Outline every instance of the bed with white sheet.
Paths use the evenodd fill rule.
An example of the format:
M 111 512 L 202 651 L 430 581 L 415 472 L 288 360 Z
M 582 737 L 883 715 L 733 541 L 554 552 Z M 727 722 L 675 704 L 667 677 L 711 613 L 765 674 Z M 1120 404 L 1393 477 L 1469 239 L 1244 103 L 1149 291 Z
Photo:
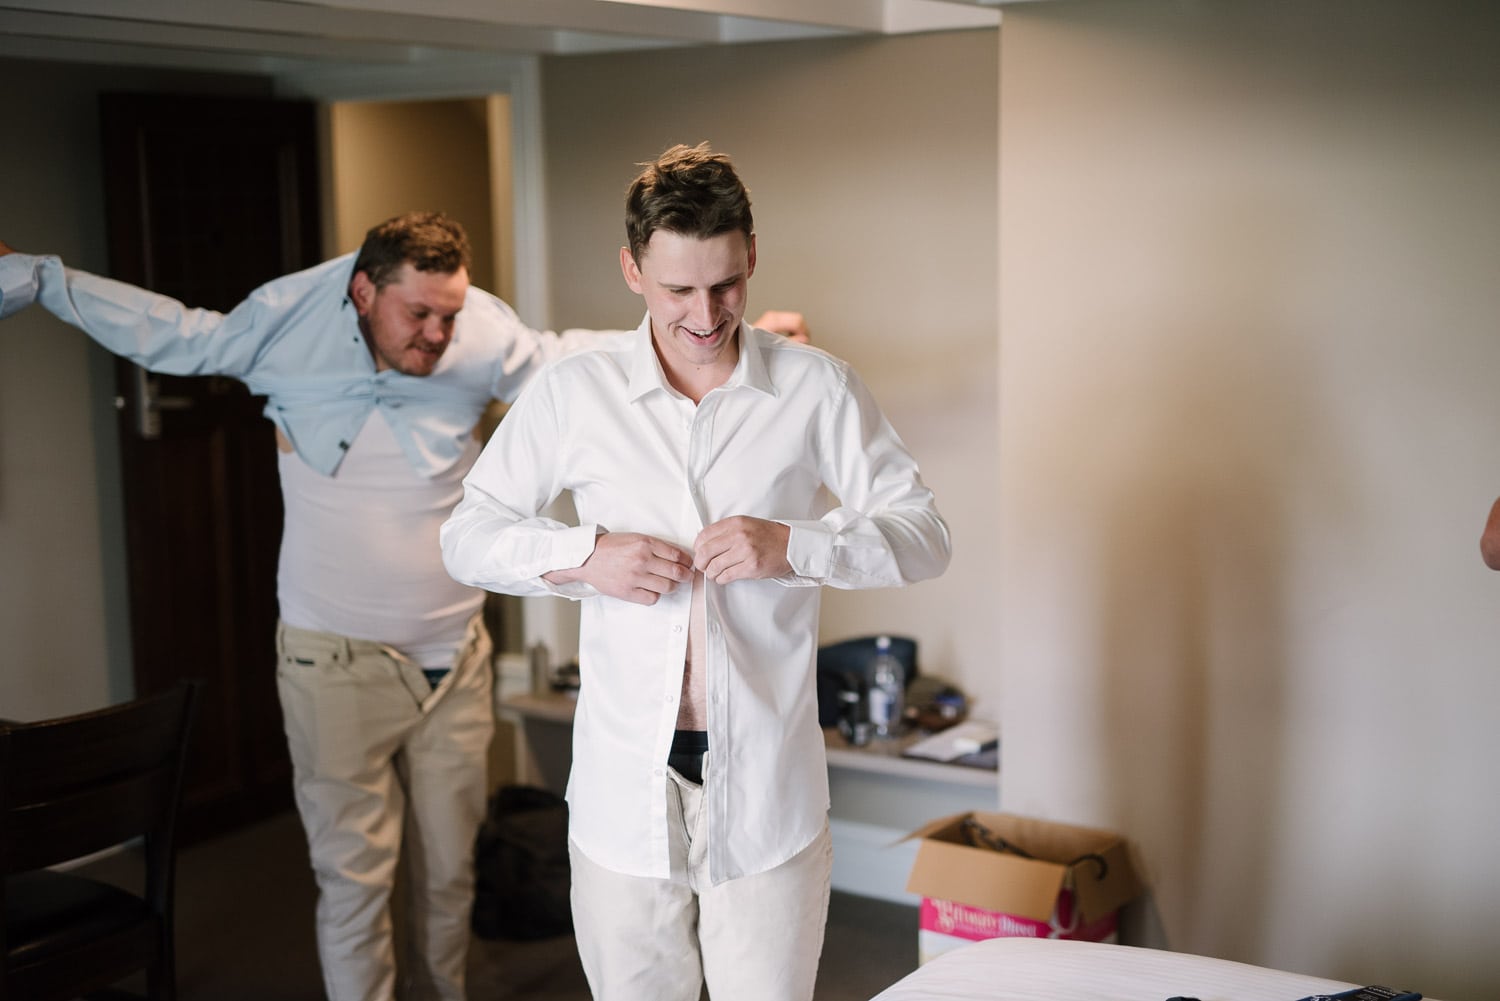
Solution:
M 875 1001 L 1163 1001 L 1180 996 L 1210 1001 L 1298 1001 L 1316 994 L 1330 994 L 1370 984 L 1351 984 L 1190 954 L 1118 945 L 1033 938 L 996 938 L 967 945 L 937 957 L 876 996 Z M 1385 984 L 1397 990 L 1421 990 L 1419 985 Z

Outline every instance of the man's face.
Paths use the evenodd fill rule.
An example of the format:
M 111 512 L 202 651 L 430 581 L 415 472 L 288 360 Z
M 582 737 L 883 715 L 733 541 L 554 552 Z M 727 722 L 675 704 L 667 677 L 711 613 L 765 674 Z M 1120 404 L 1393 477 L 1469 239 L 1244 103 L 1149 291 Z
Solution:
M 407 375 L 426 376 L 431 374 L 451 340 L 455 318 L 463 305 L 469 285 L 468 273 L 463 267 L 452 273 L 423 272 L 404 262 L 392 283 L 377 288 L 363 272 L 356 272 L 349 289 L 378 371 L 395 370 Z
M 669 379 L 681 390 L 680 378 L 696 384 L 705 379 L 723 381 L 732 372 L 738 357 L 737 335 L 747 302 L 747 284 L 755 265 L 755 242 L 736 230 L 702 240 L 659 229 L 653 234 L 639 262 L 623 247 L 620 260 L 628 287 L 644 297 L 651 320 L 653 341 Z

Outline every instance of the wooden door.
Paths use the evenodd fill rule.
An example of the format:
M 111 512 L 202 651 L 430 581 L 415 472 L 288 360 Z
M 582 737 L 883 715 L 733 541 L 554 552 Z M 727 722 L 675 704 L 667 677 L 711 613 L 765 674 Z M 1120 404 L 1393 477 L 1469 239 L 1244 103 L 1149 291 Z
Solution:
M 184 794 L 181 834 L 187 841 L 231 829 L 290 805 L 290 769 L 275 684 L 276 567 L 282 514 L 272 425 L 260 414 L 265 401 L 226 377 L 160 377 L 119 359 L 117 373 L 133 663 L 138 694 L 161 691 L 183 676 L 205 678 Z M 319 258 L 315 110 L 312 104 L 264 100 L 116 94 L 102 97 L 103 153 L 112 276 L 200 306 L 226 311 L 267 279 L 314 264 Z

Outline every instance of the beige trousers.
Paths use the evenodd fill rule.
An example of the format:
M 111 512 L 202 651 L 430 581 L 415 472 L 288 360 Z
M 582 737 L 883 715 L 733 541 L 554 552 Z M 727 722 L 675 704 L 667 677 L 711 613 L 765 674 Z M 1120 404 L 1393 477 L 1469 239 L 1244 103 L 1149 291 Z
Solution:
M 595 1001 L 698 1001 L 705 981 L 711 1001 L 809 1001 L 812 997 L 825 929 L 831 884 L 832 846 L 828 828 L 806 848 L 776 869 L 711 886 L 707 877 L 707 851 L 702 789 L 669 770 L 668 796 L 673 859 L 671 880 L 626 876 L 596 865 L 570 842 L 573 917 L 578 948 Z M 712 750 L 705 758 L 705 784 L 712 781 Z
M 278 687 L 293 764 L 295 799 L 306 831 L 319 893 L 316 924 L 320 959 L 329 1001 L 389 1001 L 394 998 L 462 1001 L 474 882 L 473 847 L 486 805 L 488 749 L 494 730 L 490 641 L 477 616 L 451 673 L 434 690 L 417 665 L 389 646 L 281 625 L 278 630 Z M 391 903 L 399 861 L 404 862 L 409 909 L 401 915 L 407 954 L 401 957 L 399 982 Z

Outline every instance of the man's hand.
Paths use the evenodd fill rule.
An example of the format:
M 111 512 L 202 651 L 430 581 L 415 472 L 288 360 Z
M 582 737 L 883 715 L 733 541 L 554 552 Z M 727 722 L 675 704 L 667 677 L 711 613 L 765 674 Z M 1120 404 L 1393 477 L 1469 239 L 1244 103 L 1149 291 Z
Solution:
M 811 343 L 810 331 L 802 313 L 793 311 L 768 310 L 753 322 L 752 326 L 784 335 L 789 339 L 801 343 Z
M 706 526 L 695 539 L 693 568 L 704 573 L 706 578 L 720 584 L 741 580 L 770 579 L 786 575 L 792 569 L 786 554 L 790 531 L 789 527 L 781 523 L 745 516 L 734 516 Z
M 550 583 L 561 584 L 582 581 L 604 595 L 643 605 L 654 605 L 661 595 L 671 593 L 678 583 L 691 578 L 692 555 L 671 543 L 638 533 L 604 533 L 597 537 L 594 551 L 581 566 L 573 569 L 553 571 L 543 575 Z

